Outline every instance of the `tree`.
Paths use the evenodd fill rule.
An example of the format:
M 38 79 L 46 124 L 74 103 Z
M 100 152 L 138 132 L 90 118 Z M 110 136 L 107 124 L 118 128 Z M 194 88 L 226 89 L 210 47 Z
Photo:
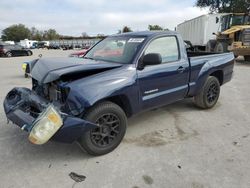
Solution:
M 50 29 L 48 30 L 43 32 L 43 39 L 46 40 L 56 40 L 60 38 L 60 36 L 56 31 L 55 29 Z
M 40 41 L 43 40 L 43 31 L 40 31 L 34 27 L 33 26 L 30 30 L 31 34 L 31 39 L 34 40 Z
M 197 0 L 196 2 L 196 6 L 202 8 L 209 7 L 211 12 L 212 13 L 216 12 L 217 13 L 248 13 L 250 9 L 250 1 L 248 0 Z
M 131 28 L 127 26 L 124 26 L 121 32 L 124 33 L 128 32 L 132 32 Z
M 106 37 L 104 34 L 97 34 L 96 37 L 102 39 Z
M 155 30 L 164 30 L 161 26 L 157 25 L 148 25 L 148 28 L 150 31 Z
M 18 42 L 21 40 L 28 38 L 30 38 L 31 34 L 30 30 L 22 24 L 17 24 L 13 25 L 7 28 L 2 31 L 2 36 L 1 36 L 4 41 L 9 40 L 13 41 Z
M 86 32 L 82 32 L 82 37 L 85 38 L 89 37 L 89 36 Z

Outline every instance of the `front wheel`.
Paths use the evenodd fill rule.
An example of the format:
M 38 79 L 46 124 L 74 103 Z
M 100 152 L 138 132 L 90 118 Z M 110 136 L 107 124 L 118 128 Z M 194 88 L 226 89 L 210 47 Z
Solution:
M 209 76 L 206 81 L 202 89 L 198 95 L 194 96 L 194 101 L 195 105 L 201 108 L 206 109 L 211 108 L 217 103 L 220 93 L 220 84 L 217 78 L 213 76 Z
M 213 50 L 217 53 L 223 53 L 228 52 L 228 44 L 225 42 L 218 42 L 215 47 L 215 50 Z
M 213 52 L 216 45 L 216 40 L 209 40 L 206 46 L 206 51 L 209 52 Z
M 84 117 L 84 119 L 97 124 L 99 127 L 84 133 L 78 142 L 89 154 L 98 156 L 99 155 L 103 155 L 108 153 L 115 149 L 119 145 L 123 138 L 125 134 L 127 125 L 127 118 L 123 110 L 117 105 L 111 102 L 102 102 L 92 107 L 87 113 Z

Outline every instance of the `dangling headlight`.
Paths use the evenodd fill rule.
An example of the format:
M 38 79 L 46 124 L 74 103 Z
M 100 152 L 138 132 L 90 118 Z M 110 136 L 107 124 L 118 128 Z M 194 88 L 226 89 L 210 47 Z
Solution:
M 37 119 L 31 131 L 29 136 L 29 140 L 34 144 L 38 144 L 40 145 L 46 143 L 59 129 L 63 124 L 63 122 L 62 118 L 55 108 L 51 105 L 47 107 L 47 108 Z

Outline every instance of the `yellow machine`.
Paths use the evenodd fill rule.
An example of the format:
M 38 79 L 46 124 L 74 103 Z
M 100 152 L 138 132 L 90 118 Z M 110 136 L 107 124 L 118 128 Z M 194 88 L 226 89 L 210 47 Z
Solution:
M 222 34 L 229 35 L 229 39 L 230 37 L 234 38 L 235 33 L 239 32 L 241 35 L 241 39 L 238 41 L 233 41 L 231 45 L 228 48 L 228 50 L 234 52 L 235 56 L 244 56 L 245 58 L 245 60 L 250 61 L 250 25 L 246 25 L 244 26 L 234 26 L 230 29 L 222 33 Z
M 220 21 L 221 23 L 220 33 L 219 31 L 216 35 L 216 40 L 211 40 L 208 45 L 210 45 L 210 47 L 208 51 L 212 51 L 220 53 L 229 51 L 234 52 L 235 56 L 244 56 L 245 60 L 250 61 L 250 14 L 236 13 L 232 14 L 223 15 Z

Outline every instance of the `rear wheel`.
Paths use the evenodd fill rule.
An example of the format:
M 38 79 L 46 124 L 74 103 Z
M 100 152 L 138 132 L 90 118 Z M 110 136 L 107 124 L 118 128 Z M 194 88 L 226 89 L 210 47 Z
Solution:
M 11 52 L 7 52 L 6 55 L 6 57 L 12 57 L 12 53 Z
M 194 101 L 195 105 L 201 108 L 206 109 L 211 108 L 217 103 L 220 93 L 220 84 L 217 78 L 213 76 L 209 76 L 206 81 L 202 89 L 198 95 L 194 97 Z
M 250 61 L 250 56 L 248 55 L 249 56 L 244 56 L 245 61 Z
M 102 155 L 110 152 L 116 148 L 120 143 L 125 135 L 127 124 L 127 118 L 123 110 L 117 105 L 111 102 L 103 102 L 96 105 L 90 109 L 84 117 L 88 121 L 98 124 L 98 128 L 91 130 L 85 133 L 79 140 L 80 145 L 86 150 L 89 154 L 99 156 L 97 155 Z
M 209 52 L 213 52 L 215 48 L 216 44 L 216 41 L 215 40 L 212 40 L 208 41 L 208 42 L 206 46 L 206 51 Z
M 215 52 L 219 53 L 223 53 L 228 52 L 228 44 L 225 42 L 218 42 L 215 47 Z
M 31 56 L 32 54 L 32 52 L 31 51 L 27 51 L 27 56 Z

